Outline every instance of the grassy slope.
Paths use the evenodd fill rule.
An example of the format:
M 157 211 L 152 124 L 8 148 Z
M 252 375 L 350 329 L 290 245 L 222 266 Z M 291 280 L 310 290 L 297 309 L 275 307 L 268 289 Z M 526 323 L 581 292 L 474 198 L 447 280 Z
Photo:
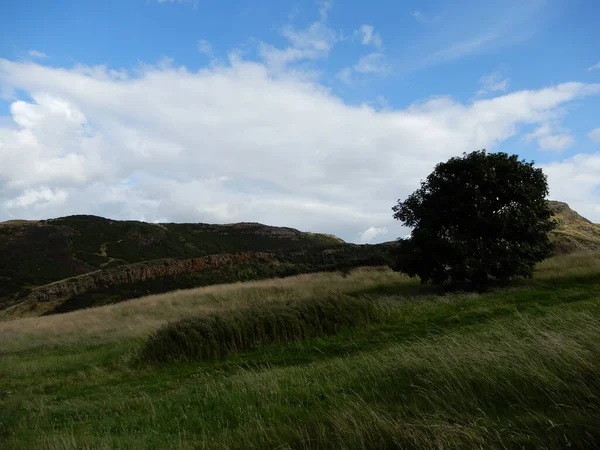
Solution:
M 555 217 L 558 221 L 558 227 L 550 233 L 551 240 L 554 242 L 557 254 L 563 254 L 587 250 L 600 251 L 600 225 L 593 223 L 581 216 L 576 212 L 569 208 L 568 204 L 561 202 L 551 201 L 550 205 Z
M 333 273 L 185 291 L 55 316 L 0 323 L 0 386 L 0 440 L 5 448 L 441 448 L 594 448 L 600 445 L 600 255 L 570 255 L 542 263 L 534 280 L 503 290 L 481 295 L 459 293 L 440 297 L 393 273 L 362 270 L 345 279 Z M 260 305 L 284 298 L 303 298 L 342 292 L 374 299 L 388 318 L 382 323 L 307 342 L 269 345 L 212 362 L 147 366 L 137 359 L 144 337 L 168 320 L 209 311 L 234 309 L 248 303 Z

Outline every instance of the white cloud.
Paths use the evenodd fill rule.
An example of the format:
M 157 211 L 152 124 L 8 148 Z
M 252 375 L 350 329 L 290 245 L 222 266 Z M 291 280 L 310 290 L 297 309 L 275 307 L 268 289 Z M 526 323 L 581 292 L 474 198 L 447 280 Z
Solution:
M 297 29 L 290 25 L 286 26 L 282 31 L 282 35 L 290 41 L 290 46 L 282 49 L 266 43 L 261 42 L 259 48 L 259 54 L 271 71 L 278 72 L 285 70 L 288 65 L 294 62 L 304 60 L 314 60 L 327 57 L 330 51 L 338 40 L 338 34 L 326 24 L 329 9 L 331 8 L 331 2 L 327 1 L 321 1 L 319 11 L 319 20 L 302 29 Z
M 477 95 L 485 95 L 489 93 L 499 92 L 503 92 L 507 91 L 510 79 L 502 77 L 500 73 L 496 72 L 483 76 L 479 81 L 480 85 L 480 89 L 477 93 Z
M 387 74 L 390 70 L 390 66 L 385 55 L 382 50 L 383 46 L 382 40 L 379 33 L 375 32 L 374 27 L 367 24 L 362 24 L 354 34 L 360 38 L 362 44 L 375 47 L 377 50 L 360 58 L 355 65 L 343 68 L 335 75 L 339 80 L 348 85 L 352 84 L 356 78 L 356 74 Z
M 597 129 L 594 129 L 588 133 L 588 137 L 595 142 L 600 142 L 600 128 L 595 128 Z
M 600 222 L 600 152 L 589 154 L 578 154 L 562 161 L 551 163 L 541 167 L 548 177 L 551 198 L 566 202 L 575 210 L 586 218 L 596 222 Z
M 465 104 L 446 97 L 435 98 L 401 109 L 349 106 L 325 87 L 293 70 L 275 74 L 264 64 L 233 58 L 227 65 L 214 65 L 194 72 L 172 65 L 144 66 L 135 72 L 115 76 L 105 67 L 52 68 L 30 62 L 16 62 L 0 59 L 0 87 L 26 93 L 32 100 L 12 102 L 11 115 L 17 127 L 0 127 L 0 219 L 54 217 L 67 214 L 88 213 L 119 218 L 167 219 L 171 221 L 219 222 L 254 221 L 336 234 L 351 241 L 373 226 L 390 230 L 386 240 L 406 233 L 392 217 L 390 206 L 413 191 L 438 162 L 467 151 L 483 148 L 490 150 L 519 131 L 520 125 L 544 125 L 557 109 L 576 99 L 600 93 L 600 85 L 568 83 L 535 91 L 518 91 Z
M 209 41 L 205 40 L 198 40 L 197 44 L 197 48 L 199 52 L 209 57 L 213 57 L 213 50 L 211 45 Z
M 6 208 L 23 208 L 38 207 L 42 205 L 46 207 L 52 205 L 63 204 L 67 198 L 66 190 L 60 189 L 54 191 L 46 187 L 37 190 L 29 189 L 25 190 L 22 194 L 17 197 L 6 202 Z
M 374 31 L 374 27 L 367 24 L 362 24 L 359 28 L 354 34 L 359 36 L 363 45 L 371 45 L 379 49 L 382 47 L 383 43 L 381 37 L 378 33 Z
M 538 141 L 540 148 L 547 150 L 552 150 L 561 151 L 572 146 L 575 142 L 575 138 L 571 135 L 567 134 L 559 134 L 557 135 L 550 135 L 541 137 Z
M 379 237 L 388 233 L 387 227 L 383 227 L 379 228 L 371 226 L 363 232 L 358 234 L 360 235 L 359 242 L 364 243 L 369 243 Z
M 599 70 L 600 68 L 600 62 L 597 62 L 599 63 L 593 65 L 586 70 L 590 71 L 595 70 Z
M 31 56 L 33 58 L 43 59 L 48 58 L 48 55 L 42 52 L 34 50 L 30 50 L 28 53 L 30 57 Z
M 562 151 L 571 146 L 575 143 L 575 138 L 571 135 L 566 133 L 558 134 L 553 134 L 553 127 L 548 123 L 544 123 L 532 132 L 524 136 L 525 141 L 529 142 L 533 140 L 536 140 L 540 148 L 544 150 Z

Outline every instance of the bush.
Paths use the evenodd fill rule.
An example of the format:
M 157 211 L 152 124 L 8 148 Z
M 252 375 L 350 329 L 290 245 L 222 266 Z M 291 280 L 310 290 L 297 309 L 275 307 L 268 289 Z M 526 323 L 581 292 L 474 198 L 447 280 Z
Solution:
M 259 307 L 252 307 L 185 319 L 166 325 L 148 338 L 142 351 L 143 360 L 154 362 L 163 362 L 177 360 L 202 360 L 225 356 L 237 350 L 253 348 L 264 344 L 305 339 L 335 334 L 344 328 L 349 328 L 374 321 L 376 317 L 375 307 L 371 301 L 347 296 L 338 296 L 319 299 L 310 299 L 286 303 L 275 303 Z
M 240 281 L 248 281 L 257 279 L 257 275 L 255 271 L 251 268 L 246 267 L 238 271 L 237 275 L 237 279 Z

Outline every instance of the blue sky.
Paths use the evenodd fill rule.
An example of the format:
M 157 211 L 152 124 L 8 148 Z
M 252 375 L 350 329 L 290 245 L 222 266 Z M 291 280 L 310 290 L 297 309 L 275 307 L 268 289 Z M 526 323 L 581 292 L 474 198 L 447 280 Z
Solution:
M 154 221 L 261 222 L 337 234 L 351 242 L 387 241 L 407 232 L 391 219 L 391 205 L 414 190 L 435 164 L 451 156 L 482 147 L 516 153 L 542 165 L 549 177 L 551 197 L 567 201 L 593 220 L 600 220 L 600 57 L 600 9 L 594 0 L 446 1 L 214 1 L 210 0 L 32 1 L 4 1 L 0 6 L 0 185 L 0 219 L 40 218 L 79 213 Z

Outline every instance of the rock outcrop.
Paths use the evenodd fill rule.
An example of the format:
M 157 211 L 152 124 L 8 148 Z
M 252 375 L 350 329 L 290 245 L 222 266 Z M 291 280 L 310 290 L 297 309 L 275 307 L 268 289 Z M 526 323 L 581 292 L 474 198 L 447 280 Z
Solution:
M 225 254 L 179 260 L 175 259 L 162 259 L 131 264 L 93 272 L 63 280 L 39 287 L 31 292 L 22 300 L 26 301 L 47 302 L 59 300 L 92 291 L 103 289 L 117 285 L 153 279 L 167 275 L 174 275 L 210 269 L 253 259 L 269 260 L 273 258 L 273 254 L 265 252 L 255 253 Z

